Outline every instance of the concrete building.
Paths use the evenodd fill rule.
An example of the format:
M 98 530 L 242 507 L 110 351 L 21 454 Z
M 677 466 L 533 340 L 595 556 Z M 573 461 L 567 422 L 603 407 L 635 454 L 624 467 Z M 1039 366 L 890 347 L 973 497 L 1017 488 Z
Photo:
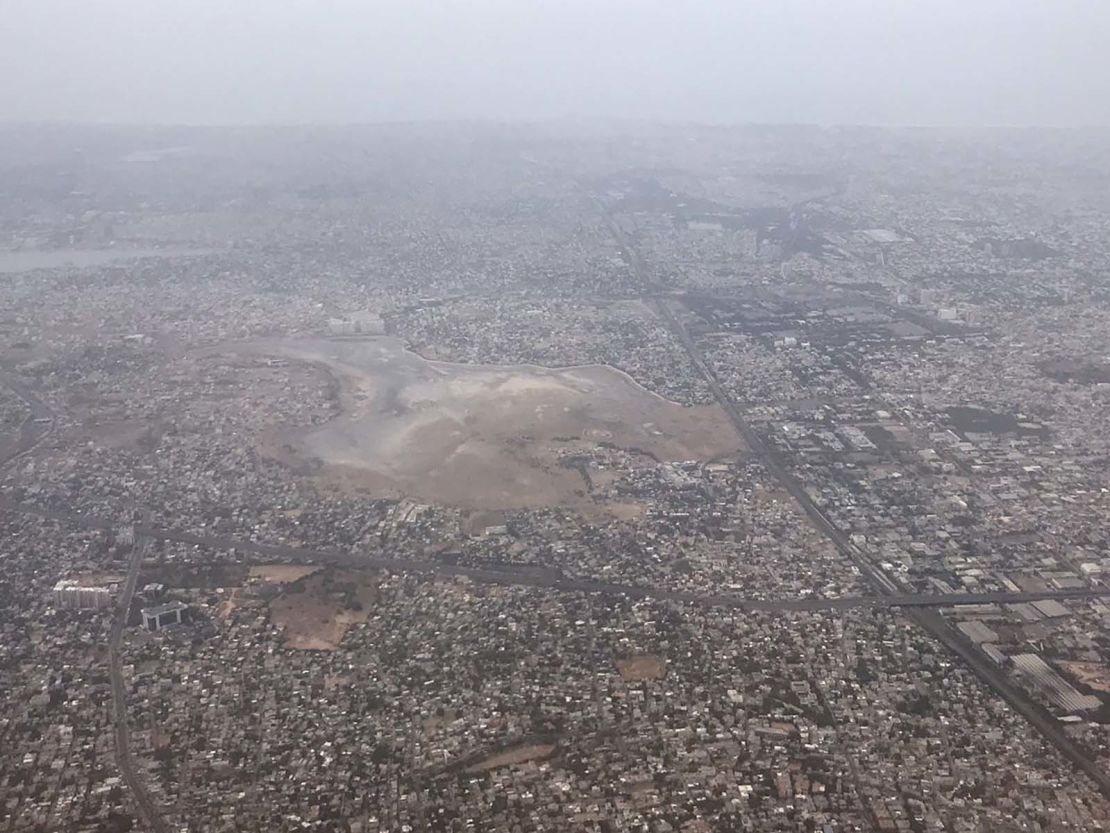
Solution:
M 1099 698 L 1089 695 L 1083 695 L 1067 682 L 1038 655 L 1029 653 L 1012 656 L 1015 674 L 1032 688 L 1039 691 L 1058 708 L 1068 712 L 1080 712 L 1098 709 L 1101 704 Z
M 157 631 L 169 626 L 182 623 L 182 613 L 187 607 L 183 602 L 173 601 L 155 607 L 142 609 L 143 627 L 150 631 Z
M 92 610 L 104 609 L 112 606 L 114 598 L 111 590 L 107 587 L 85 586 L 69 579 L 63 579 L 56 583 L 53 589 L 53 600 L 57 608 Z

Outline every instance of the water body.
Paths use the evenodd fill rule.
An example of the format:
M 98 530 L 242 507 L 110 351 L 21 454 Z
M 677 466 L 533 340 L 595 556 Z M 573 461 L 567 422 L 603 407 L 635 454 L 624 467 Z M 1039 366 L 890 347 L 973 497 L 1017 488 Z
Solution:
M 15 274 L 41 270 L 65 269 L 76 270 L 101 266 L 113 263 L 142 258 L 171 258 L 207 255 L 211 250 L 178 247 L 164 247 L 166 248 L 128 249 L 119 248 L 103 249 L 30 250 L 0 251 L 0 274 Z

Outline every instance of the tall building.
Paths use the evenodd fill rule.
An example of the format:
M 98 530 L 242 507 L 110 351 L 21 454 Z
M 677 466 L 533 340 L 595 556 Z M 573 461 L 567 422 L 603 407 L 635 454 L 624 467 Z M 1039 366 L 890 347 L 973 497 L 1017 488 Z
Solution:
M 150 631 L 157 631 L 169 626 L 182 623 L 182 612 L 188 607 L 178 600 L 153 607 L 142 609 L 143 624 L 144 628 Z
M 111 607 L 114 602 L 113 592 L 108 587 L 90 586 L 82 585 L 71 579 L 64 579 L 57 582 L 53 589 L 53 598 L 55 606 L 60 609 L 98 610 Z

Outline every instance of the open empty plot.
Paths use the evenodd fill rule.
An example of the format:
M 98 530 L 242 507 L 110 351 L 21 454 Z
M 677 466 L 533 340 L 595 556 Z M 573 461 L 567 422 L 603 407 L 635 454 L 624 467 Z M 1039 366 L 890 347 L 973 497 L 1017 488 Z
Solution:
M 645 654 L 617 660 L 616 664 L 619 674 L 626 681 L 642 681 L 663 679 L 666 672 L 666 665 L 662 658 L 653 654 Z
M 366 621 L 370 609 L 377 597 L 377 582 L 371 574 L 353 571 L 324 569 L 286 585 L 284 592 L 270 602 L 269 610 L 272 623 L 283 632 L 286 645 L 291 648 L 305 650 L 336 650 L 349 626 Z
M 394 338 L 362 340 L 280 339 L 245 342 L 224 349 L 289 358 L 326 368 L 340 383 L 341 414 L 327 424 L 272 432 L 263 443 L 263 453 L 335 484 L 356 487 L 384 496 L 403 496 L 471 509 L 504 509 L 590 502 L 580 473 L 560 460 L 608 444 L 662 460 L 707 460 L 737 453 L 742 444 L 724 413 L 717 406 L 684 407 L 651 393 L 620 372 L 605 365 L 556 369 L 525 366 L 470 366 L 428 361 L 407 350 Z
M 1110 693 L 1110 667 L 1104 664 L 1073 661 L 1061 661 L 1056 664 L 1084 685 L 1100 693 Z
M 556 747 L 552 744 L 528 744 L 514 747 L 492 755 L 466 768 L 467 773 L 479 773 L 489 771 L 503 767 L 516 765 L 535 760 L 542 760 L 550 756 Z
M 285 584 L 297 581 L 317 572 L 320 568 L 312 565 L 282 564 L 251 565 L 249 572 L 250 578 L 257 578 L 267 583 L 280 584 Z

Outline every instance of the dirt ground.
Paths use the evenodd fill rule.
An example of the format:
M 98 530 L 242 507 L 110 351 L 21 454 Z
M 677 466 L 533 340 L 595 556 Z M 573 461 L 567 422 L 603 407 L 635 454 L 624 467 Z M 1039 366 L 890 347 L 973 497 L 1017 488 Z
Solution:
M 641 681 L 662 679 L 665 675 L 666 670 L 664 660 L 659 656 L 652 654 L 644 654 L 616 661 L 618 672 L 625 681 Z
M 259 578 L 268 583 L 285 584 L 300 580 L 318 571 L 320 567 L 309 565 L 281 564 L 268 564 L 266 565 L 257 565 L 250 567 L 249 574 L 250 578 Z
M 556 747 L 550 744 L 530 744 L 512 748 L 490 756 L 466 769 L 467 772 L 474 773 L 486 772 L 497 768 L 519 764 L 534 760 L 541 760 L 550 756 Z
M 401 496 L 475 510 L 492 510 L 592 503 L 579 472 L 560 464 L 560 455 L 588 452 L 605 443 L 670 461 L 705 460 L 736 454 L 743 446 L 725 414 L 716 406 L 684 407 L 653 394 L 616 369 L 600 366 L 558 369 L 523 366 L 471 366 L 428 361 L 407 350 L 394 338 L 362 340 L 290 339 L 257 340 L 224 347 L 224 351 L 279 356 L 324 367 L 340 382 L 341 416 L 320 426 L 267 432 L 259 448 L 263 454 L 334 485 L 364 490 L 380 496 Z
M 1110 693 L 1110 667 L 1102 664 L 1070 661 L 1061 661 L 1056 664 L 1083 684 L 1100 693 Z
M 286 646 L 293 649 L 330 651 L 337 649 L 349 626 L 365 621 L 377 596 L 377 581 L 371 573 L 342 570 L 324 569 L 287 584 L 283 592 L 271 601 L 269 607 L 271 622 L 283 632 Z
M 239 588 L 232 588 L 228 596 L 219 603 L 217 610 L 217 615 L 220 620 L 225 622 L 229 620 L 238 606 L 238 601 L 237 596 Z

